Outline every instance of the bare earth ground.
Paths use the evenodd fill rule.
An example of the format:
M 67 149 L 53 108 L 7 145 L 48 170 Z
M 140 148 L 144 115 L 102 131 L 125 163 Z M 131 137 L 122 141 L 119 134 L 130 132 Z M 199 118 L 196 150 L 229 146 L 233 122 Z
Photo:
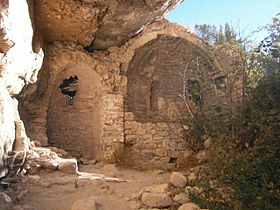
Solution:
M 168 183 L 170 173 L 161 171 L 152 171 L 142 172 L 129 169 L 121 169 L 111 165 L 96 164 L 98 165 L 89 165 L 80 167 L 79 171 L 102 174 L 110 177 L 114 177 L 127 181 L 125 182 L 107 181 L 101 180 L 83 179 L 73 175 L 60 172 L 41 172 L 35 175 L 27 175 L 17 187 L 20 191 L 24 191 L 27 193 L 21 199 L 17 199 L 16 204 L 21 206 L 25 210 L 70 210 L 76 200 L 87 198 L 94 198 L 96 204 L 97 210 L 130 210 L 139 208 L 137 202 L 133 197 L 135 197 L 143 187 L 148 186 L 153 184 Z

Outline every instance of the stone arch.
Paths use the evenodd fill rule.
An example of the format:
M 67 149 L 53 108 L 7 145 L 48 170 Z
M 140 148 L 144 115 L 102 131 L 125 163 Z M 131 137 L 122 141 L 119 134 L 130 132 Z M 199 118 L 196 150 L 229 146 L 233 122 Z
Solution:
M 101 80 L 100 76 L 88 66 L 85 64 L 80 64 L 75 66 L 75 68 L 69 67 L 60 72 L 54 81 L 53 86 L 49 100 L 49 103 L 47 113 L 47 133 L 50 144 L 62 148 L 80 158 L 81 156 L 91 158 L 102 159 L 103 155 L 102 155 L 100 139 L 102 135 L 102 105 Z M 78 87 L 72 103 L 69 103 L 69 99 L 68 95 L 62 94 L 59 87 L 64 80 L 76 76 L 78 79 Z
M 212 83 L 211 73 L 221 72 L 221 67 L 216 60 L 215 56 L 211 54 L 205 45 L 197 38 L 193 35 L 185 32 L 184 36 L 175 36 L 169 33 L 165 34 L 160 33 L 152 39 L 145 39 L 142 37 L 139 38 L 145 40 L 142 45 L 133 50 L 133 56 L 130 62 L 125 73 L 128 79 L 127 95 L 126 100 L 126 111 L 133 112 L 137 121 L 145 122 L 149 121 L 154 122 L 170 121 L 173 122 L 178 121 L 178 117 L 186 115 L 186 108 L 183 99 L 185 93 L 183 89 L 189 79 L 198 81 L 206 90 Z M 134 42 L 135 43 L 139 42 L 139 39 Z M 207 94 L 205 98 L 207 102 Z M 145 36 L 150 37 L 149 34 Z
M 231 67 L 232 63 L 227 49 L 221 49 L 208 45 L 182 27 L 164 20 L 153 23 L 122 47 L 124 51 L 123 56 L 118 57 L 121 61 L 121 73 L 127 77 L 127 86 L 124 100 L 125 106 L 125 111 L 124 138 L 126 150 L 130 157 L 136 157 L 129 160 L 131 166 L 147 168 L 156 167 L 174 167 L 177 163 L 185 161 L 191 153 L 183 136 L 184 129 L 190 126 L 191 120 L 190 115 L 194 116 L 195 112 L 201 111 L 208 116 L 226 116 L 226 110 L 228 106 L 226 98 L 215 89 L 215 81 L 217 77 L 225 76 L 237 71 L 237 68 Z M 189 113 L 182 98 L 182 95 L 191 100 L 190 105 L 194 113 Z M 217 103 L 221 108 L 218 112 L 216 107 Z M 229 67 L 224 71 L 223 66 Z M 198 93 L 192 92 L 198 89 Z
M 126 49 L 124 55 L 120 58 L 122 65 L 122 70 L 125 71 L 127 70 L 130 63 L 135 55 L 137 49 L 150 42 L 156 39 L 161 35 L 173 37 L 177 37 L 183 39 L 192 44 L 198 49 L 204 52 L 211 60 L 213 64 L 218 71 L 222 71 L 224 69 L 214 53 L 215 49 L 214 49 L 200 39 L 194 34 L 182 26 L 174 23 L 170 23 L 168 20 L 164 19 L 163 20 L 157 21 L 147 27 L 137 36 L 132 39 L 125 44 Z

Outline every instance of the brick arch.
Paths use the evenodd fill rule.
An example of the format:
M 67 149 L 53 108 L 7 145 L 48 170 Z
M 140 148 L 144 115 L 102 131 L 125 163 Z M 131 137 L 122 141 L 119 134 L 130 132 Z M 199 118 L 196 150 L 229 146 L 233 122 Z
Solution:
M 218 71 L 216 66 L 208 52 L 189 41 L 184 38 L 161 34 L 160 35 L 136 49 L 133 58 L 129 64 L 126 74 L 128 81 L 128 85 L 126 99 L 126 107 L 128 112 L 133 112 L 135 116 L 136 120 L 143 122 L 156 122 L 169 121 L 174 122 L 179 121 L 179 116 L 183 116 L 187 114 L 183 99 L 183 89 L 187 80 L 195 80 L 202 84 L 211 83 L 211 79 L 210 74 Z M 208 80 L 205 75 L 208 75 L 209 81 Z
M 200 39 L 194 34 L 184 27 L 177 24 L 171 23 L 167 20 L 163 19 L 164 20 L 157 21 L 150 25 L 146 28 L 137 36 L 132 39 L 125 44 L 126 48 L 125 52 L 121 58 L 120 58 L 124 71 L 126 71 L 129 65 L 136 53 L 137 49 L 142 47 L 144 45 L 155 40 L 160 36 L 167 36 L 182 39 L 190 43 L 203 52 L 211 59 L 213 67 L 220 71 L 223 70 L 222 66 L 214 53 L 215 49 L 208 44 L 204 42 Z

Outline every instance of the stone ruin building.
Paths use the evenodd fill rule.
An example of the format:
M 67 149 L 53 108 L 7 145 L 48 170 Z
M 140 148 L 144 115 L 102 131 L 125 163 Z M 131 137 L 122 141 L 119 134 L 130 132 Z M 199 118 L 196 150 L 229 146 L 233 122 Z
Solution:
M 77 158 L 84 157 L 113 162 L 121 155 L 128 157 L 131 165 L 143 168 L 173 167 L 175 163 L 188 157 L 190 153 L 185 141 L 180 135 L 183 128 L 182 119 L 190 118 L 185 105 L 186 98 L 194 104 L 195 109 L 204 110 L 205 115 L 227 117 L 232 106 L 236 107 L 242 92 L 242 71 L 233 51 L 221 46 L 213 47 L 203 41 L 183 27 L 159 18 L 181 1 L 175 0 L 138 0 L 124 1 L 66 0 L 62 1 L 54 0 L 43 1 L 21 0 L 17 3 L 7 0 L 1 0 L 1 23 L 0 40 L 1 58 L 0 81 L 1 90 L 0 97 L 0 169 L 5 173 L 5 159 L 9 151 L 21 149 L 27 151 L 29 138 L 41 142 L 42 146 L 54 146 L 64 149 Z M 199 87 L 201 98 L 196 104 L 187 89 L 193 85 Z M 73 81 L 73 77 L 77 79 L 74 84 L 73 97 L 62 93 L 61 87 L 71 88 L 64 82 Z M 20 15 L 21 19 L 15 19 L 16 15 Z M 228 97 L 229 90 L 232 95 Z

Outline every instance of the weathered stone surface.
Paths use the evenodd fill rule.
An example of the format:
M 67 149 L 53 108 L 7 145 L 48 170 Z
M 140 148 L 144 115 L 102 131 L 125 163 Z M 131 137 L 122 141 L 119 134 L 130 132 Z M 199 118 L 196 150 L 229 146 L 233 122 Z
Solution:
M 62 149 L 58 149 L 57 152 L 60 156 L 65 157 L 69 154 L 68 153 Z
M 76 174 L 77 172 L 77 161 L 74 159 L 70 160 L 72 159 L 69 159 L 65 161 L 58 164 L 58 169 L 63 172 L 67 173 Z
M 12 145 L 15 138 L 15 127 L 14 122 L 16 118 L 17 117 L 13 115 L 16 110 L 17 105 L 16 100 L 15 100 L 11 98 L 9 93 L 3 83 L 2 84 L 0 80 L 0 102 L 1 100 L 0 107 L 0 177 L 3 177 L 7 171 L 8 170 L 4 170 L 5 164 L 3 161 L 7 158 L 7 153 L 12 150 Z
M 39 147 L 43 146 L 42 145 L 40 141 L 34 140 L 36 141 L 32 141 L 34 142 L 34 146 Z
M 178 203 L 181 204 L 182 204 L 186 203 L 190 201 L 189 195 L 186 193 L 180 193 L 175 195 L 173 200 Z
M 95 201 L 93 197 L 88 197 L 90 198 L 86 198 L 75 201 L 71 208 L 71 210 L 94 210 L 98 209 L 96 207 Z
M 172 200 L 168 194 L 164 193 L 143 193 L 141 200 L 142 200 L 143 204 L 150 207 L 161 208 L 168 207 L 172 205 Z
M 45 160 L 42 164 L 42 168 L 45 169 L 52 171 L 58 170 L 58 164 L 52 161 L 49 161 Z
M 24 198 L 29 192 L 30 191 L 24 190 L 20 192 L 17 196 L 18 197 L 16 197 L 18 201 L 22 201 Z
M 185 203 L 187 204 L 182 204 L 184 205 L 180 206 L 178 210 L 200 210 L 200 207 L 197 205 L 193 203 Z
M 176 187 L 180 187 L 182 188 L 186 186 L 187 182 L 187 178 L 185 176 L 178 172 L 173 172 L 170 177 L 170 183 Z
M 13 210 L 24 210 L 24 208 L 22 206 L 18 205 L 17 205 L 13 207 Z
M 144 192 L 160 193 L 166 193 L 170 191 L 170 185 L 166 183 L 167 184 L 161 184 L 148 186 L 144 188 L 143 189 Z
M 112 1 L 108 0 L 98 1 L 85 0 L 81 1 L 65 0 L 67 1 L 51 0 L 48 1 L 35 1 L 35 7 L 36 21 L 37 25 L 41 30 L 44 36 L 49 42 L 56 41 L 77 41 L 84 45 L 89 45 L 94 39 L 94 49 L 106 49 L 109 47 L 122 44 L 141 29 L 148 23 L 152 21 L 156 18 L 163 15 L 166 11 L 176 5 L 180 0 L 174 0 L 170 1 L 164 0 L 153 0 L 145 1 L 141 0 L 135 1 Z
M 29 7 L 33 7 L 31 1 L 27 1 L 23 0 L 18 2 L 12 1 L 2 1 L 0 11 L 0 20 L 1 24 L 0 29 L 0 55 L 1 59 L 0 64 L 0 142 L 0 178 L 5 175 L 7 171 L 5 168 L 5 161 L 8 152 L 13 149 L 13 142 L 17 139 L 16 149 L 26 149 L 27 139 L 22 134 L 22 129 L 18 126 L 17 134 L 20 134 L 16 136 L 16 122 L 20 122 L 17 105 L 17 101 L 14 96 L 20 92 L 25 85 L 36 81 L 38 72 L 41 66 L 43 57 L 43 51 L 39 48 L 38 52 L 33 52 L 32 43 L 36 42 L 33 38 L 33 27 L 32 22 L 33 14 L 29 14 Z
M 98 162 L 94 159 L 91 159 L 81 158 L 80 161 L 81 161 L 83 165 L 94 165 Z

